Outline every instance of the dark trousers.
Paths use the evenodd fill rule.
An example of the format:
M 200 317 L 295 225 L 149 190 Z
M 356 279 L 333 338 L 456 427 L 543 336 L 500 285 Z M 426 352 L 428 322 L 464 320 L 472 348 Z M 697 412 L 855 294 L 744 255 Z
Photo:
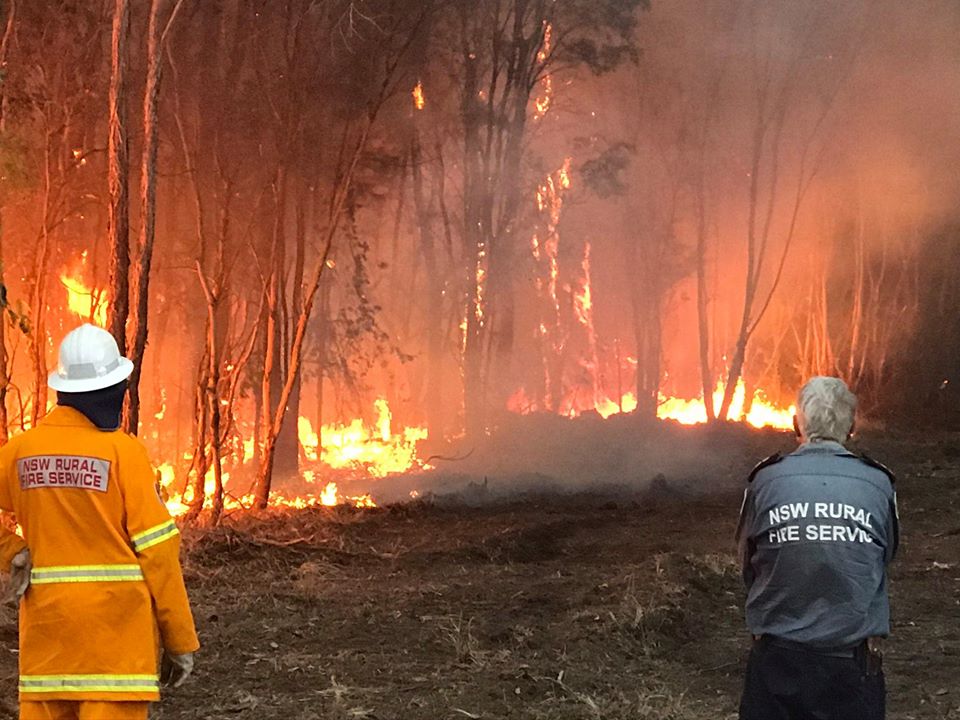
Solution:
M 740 720 L 885 720 L 885 684 L 882 669 L 868 671 L 864 648 L 852 657 L 836 657 L 817 654 L 803 649 L 783 647 L 761 640 L 751 650 L 746 672 L 745 684 L 740 706 Z

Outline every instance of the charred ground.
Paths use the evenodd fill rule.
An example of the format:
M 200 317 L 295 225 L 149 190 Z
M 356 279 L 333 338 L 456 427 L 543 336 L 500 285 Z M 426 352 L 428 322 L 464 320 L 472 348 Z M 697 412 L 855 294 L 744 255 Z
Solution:
M 229 519 L 220 529 L 187 532 L 185 569 L 204 646 L 195 680 L 155 709 L 155 718 L 410 719 L 733 718 L 748 644 L 742 626 L 742 593 L 731 540 L 740 500 L 737 485 L 752 459 L 791 444 L 788 436 L 737 432 L 726 448 L 742 459 L 731 464 L 703 454 L 700 487 L 668 477 L 633 491 L 530 492 L 481 504 L 445 497 L 369 511 L 312 510 Z M 888 645 L 887 666 L 891 719 L 960 719 L 960 435 L 932 439 L 868 437 L 863 444 L 898 471 L 903 537 L 902 552 L 893 570 L 894 636 Z M 0 717 L 15 717 L 16 633 L 13 613 L 8 609 L 0 627 Z

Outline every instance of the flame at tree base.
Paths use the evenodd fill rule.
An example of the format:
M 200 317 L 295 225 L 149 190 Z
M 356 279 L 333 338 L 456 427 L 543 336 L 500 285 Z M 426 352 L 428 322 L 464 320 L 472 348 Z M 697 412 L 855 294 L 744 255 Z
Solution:
M 290 508 L 337 507 L 374 508 L 378 505 L 370 491 L 354 495 L 344 493 L 334 477 L 355 485 L 357 480 L 374 482 L 387 476 L 432 468 L 417 455 L 417 444 L 428 436 L 423 427 L 407 427 L 395 434 L 391 428 L 392 416 L 386 401 L 380 398 L 375 404 L 377 417 L 370 425 L 359 418 L 345 424 L 324 425 L 319 435 L 315 433 L 309 420 L 303 416 L 297 421 L 305 468 L 300 473 L 301 484 L 291 496 L 288 489 L 272 492 L 267 506 L 271 508 Z M 729 419 L 745 423 L 757 428 L 791 429 L 795 407 L 781 408 L 770 402 L 762 391 L 756 391 L 748 404 L 744 383 L 740 381 L 735 389 L 728 414 Z M 240 496 L 232 489 L 231 470 L 249 481 L 253 473 L 253 446 L 249 441 L 244 446 L 244 457 L 222 474 L 224 513 L 255 508 L 255 497 L 249 488 Z M 692 425 L 708 422 L 703 398 L 685 399 L 660 394 L 657 418 Z M 177 469 L 169 462 L 158 467 L 161 494 L 171 514 L 176 517 L 183 516 L 195 509 L 193 485 L 177 493 Z M 568 397 L 562 416 L 575 417 L 586 412 L 595 412 L 605 419 L 617 414 L 634 412 L 639 404 L 634 393 L 625 393 L 619 401 L 604 398 L 594 401 L 592 407 L 575 396 Z M 510 400 L 507 408 L 521 415 L 539 410 L 519 389 Z M 205 511 L 212 507 L 216 484 L 211 468 L 204 475 Z M 724 384 L 718 383 L 711 399 L 715 408 L 720 407 L 724 393 Z
M 744 382 L 740 380 L 735 389 L 727 416 L 730 421 L 743 422 L 757 428 L 792 429 L 795 407 L 781 408 L 770 402 L 762 390 L 756 390 L 748 405 Z M 688 399 L 667 396 L 661 393 L 658 400 L 657 417 L 662 420 L 672 420 L 684 425 L 695 425 L 707 422 L 707 411 L 702 397 Z M 591 406 L 582 407 L 572 400 L 564 403 L 565 408 L 560 414 L 570 417 L 576 417 L 588 411 L 594 411 L 605 419 L 620 413 L 631 413 L 637 409 L 638 403 L 634 393 L 628 392 L 618 401 L 605 397 L 598 400 Z M 540 410 L 534 402 L 529 400 L 521 387 L 508 401 L 508 409 L 515 413 L 526 414 Z M 721 408 L 725 387 L 722 381 L 717 384 L 711 399 L 715 409 Z
M 359 418 L 347 424 L 323 424 L 319 437 L 306 417 L 298 418 L 298 433 L 301 446 L 308 460 L 319 461 L 330 468 L 361 470 L 370 476 L 379 478 L 423 467 L 416 454 L 417 443 L 428 438 L 427 429 L 422 427 L 406 427 L 399 433 L 392 432 L 392 414 L 386 399 L 380 398 L 374 402 L 377 415 L 373 431 Z
M 370 493 L 355 495 L 342 494 L 337 483 L 332 481 L 325 484 L 318 493 L 308 492 L 290 497 L 279 491 L 271 492 L 267 508 L 282 508 L 301 509 L 321 507 L 331 507 L 377 508 L 377 504 Z M 190 486 L 182 494 L 174 490 L 176 470 L 169 462 L 158 466 L 158 471 L 161 497 L 172 517 L 183 517 L 193 510 L 194 492 Z M 226 493 L 223 500 L 223 511 L 228 513 L 240 510 L 249 510 L 255 507 L 256 501 L 254 494 L 250 493 L 238 497 Z M 202 508 L 209 511 L 212 507 L 215 488 L 215 480 L 211 469 L 204 478 L 206 497 Z M 303 480 L 310 485 L 314 483 L 315 475 L 313 471 L 307 470 L 302 473 Z M 229 483 L 231 473 L 223 473 L 223 481 L 225 485 Z
M 370 492 L 353 495 L 343 493 L 338 482 L 329 479 L 331 475 L 344 480 L 377 480 L 390 475 L 431 468 L 417 456 L 417 443 L 427 438 L 427 429 L 420 427 L 407 427 L 396 434 L 391 430 L 392 414 L 386 400 L 381 398 L 374 402 L 377 418 L 371 426 L 358 418 L 346 424 L 324 424 L 319 437 L 306 417 L 298 417 L 298 433 L 304 461 L 308 466 L 299 473 L 302 483 L 293 496 L 287 496 L 288 490 L 271 491 L 268 508 L 297 508 L 351 506 L 357 508 L 374 508 L 378 506 Z M 177 491 L 177 469 L 169 462 L 158 467 L 161 494 L 170 513 L 175 517 L 184 516 L 194 509 L 195 501 L 192 483 L 181 492 Z M 223 508 L 226 513 L 255 507 L 255 496 L 251 491 L 238 496 L 233 490 L 230 471 L 224 471 L 221 478 L 224 489 Z M 249 479 L 253 474 L 254 443 L 246 440 L 242 461 L 231 469 Z M 216 481 L 212 467 L 204 476 L 204 510 L 211 510 L 216 492 Z M 188 454 L 184 459 L 188 465 L 191 459 Z
M 769 401 L 762 390 L 756 390 L 750 403 L 746 403 L 746 390 L 742 378 L 736 386 L 727 415 L 728 419 L 747 423 L 756 428 L 792 429 L 794 416 L 796 409 L 793 405 L 785 409 L 778 407 Z M 693 425 L 707 422 L 706 408 L 702 398 L 689 400 L 661 396 L 657 414 L 660 419 L 670 419 L 686 425 Z M 724 383 L 718 382 L 711 399 L 715 411 L 721 407 L 725 391 Z

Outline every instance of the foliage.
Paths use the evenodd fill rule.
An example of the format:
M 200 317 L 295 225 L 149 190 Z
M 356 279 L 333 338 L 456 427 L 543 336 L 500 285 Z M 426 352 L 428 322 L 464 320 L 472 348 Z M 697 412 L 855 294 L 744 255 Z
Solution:
M 2 262 L 0 262 L 0 314 L 5 314 L 12 327 L 16 328 L 25 335 L 29 334 L 31 330 L 31 326 L 28 314 L 22 303 L 18 302 L 15 307 L 10 301 L 6 284 L 2 281 L 3 273 L 3 269 Z
M 568 0 L 560 5 L 557 24 L 561 34 L 568 33 L 557 51 L 557 62 L 566 65 L 584 65 L 595 75 L 609 73 L 627 62 L 638 63 L 640 55 L 636 42 L 636 32 L 640 11 L 649 9 L 649 0 Z
M 370 242 L 359 235 L 356 227 L 355 204 L 351 209 L 351 221 L 345 225 L 344 234 L 348 242 L 351 270 L 349 285 L 351 291 L 350 300 L 339 307 L 328 329 L 331 337 L 324 339 L 328 352 L 320 359 L 325 377 L 336 379 L 352 389 L 359 397 L 365 378 L 374 367 L 386 365 L 388 358 L 392 357 L 403 363 L 413 360 L 413 356 L 402 351 L 381 324 L 382 305 L 374 301 L 369 270 L 371 247 Z
M 604 199 L 624 195 L 629 187 L 623 175 L 631 163 L 636 149 L 633 145 L 623 142 L 617 142 L 603 150 L 599 155 L 584 162 L 581 166 L 580 171 L 586 185 L 599 197 Z

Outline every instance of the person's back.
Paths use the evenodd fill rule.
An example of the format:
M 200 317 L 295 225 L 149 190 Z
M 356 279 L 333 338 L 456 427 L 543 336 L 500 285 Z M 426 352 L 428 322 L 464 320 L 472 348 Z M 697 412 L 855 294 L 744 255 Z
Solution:
M 114 341 L 101 329 L 85 326 L 76 332 L 84 343 L 106 343 L 116 361 L 82 363 L 105 370 L 84 381 L 52 376 L 50 385 L 59 391 L 58 406 L 32 429 L 0 448 L 0 509 L 13 511 L 23 532 L 23 541 L 5 531 L 0 538 L 0 561 L 28 547 L 32 568 L 20 611 L 20 680 L 21 718 L 147 717 L 147 703 L 159 698 L 157 627 L 166 652 L 188 670 L 198 644 L 180 570 L 178 531 L 157 492 L 154 473 L 142 443 L 116 429 L 126 378 Z
M 835 442 L 806 444 L 793 453 L 759 470 L 752 481 L 751 498 L 754 519 L 750 529 L 755 545 L 747 572 L 752 575 L 746 606 L 748 624 L 756 634 L 766 634 L 801 643 L 824 647 L 852 646 L 866 637 L 886 635 L 889 631 L 889 612 L 884 565 L 896 545 L 890 522 L 890 506 L 893 490 L 889 477 L 879 468 L 873 468 Z
M 746 619 L 754 641 L 741 708 L 743 720 L 819 718 L 870 719 L 884 717 L 884 685 L 873 640 L 890 634 L 886 566 L 897 550 L 898 530 L 892 474 L 879 464 L 847 451 L 841 443 L 852 429 L 855 400 L 839 379 L 815 378 L 801 390 L 797 429 L 804 442 L 793 454 L 768 458 L 752 473 L 744 499 L 738 532 L 744 580 L 747 587 Z

